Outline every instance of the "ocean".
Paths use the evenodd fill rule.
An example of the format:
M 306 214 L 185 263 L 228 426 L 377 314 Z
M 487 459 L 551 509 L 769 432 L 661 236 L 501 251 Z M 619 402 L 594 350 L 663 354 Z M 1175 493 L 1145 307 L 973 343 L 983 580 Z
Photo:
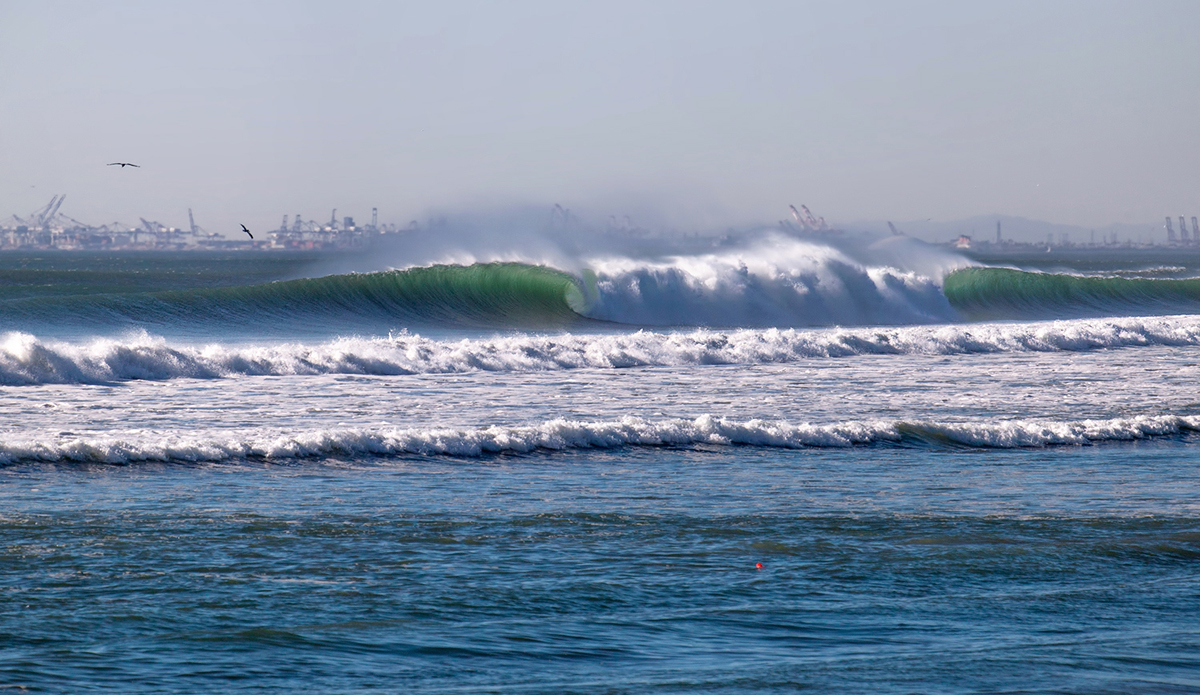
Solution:
M 11 252 L 0 255 L 0 688 L 16 692 L 609 693 L 1200 693 L 1200 254 L 1189 249 L 1072 251 L 975 260 L 909 239 L 801 238 L 762 232 L 718 237 L 616 238 L 542 253 L 531 238 L 403 252 L 403 245 L 336 257 L 298 253 Z

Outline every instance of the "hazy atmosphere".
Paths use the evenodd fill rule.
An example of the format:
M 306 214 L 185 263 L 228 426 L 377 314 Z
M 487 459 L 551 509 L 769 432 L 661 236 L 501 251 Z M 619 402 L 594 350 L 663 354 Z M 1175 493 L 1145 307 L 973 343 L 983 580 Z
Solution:
M 1200 110 L 1200 4 L 1194 2 L 814 3 L 608 2 L 299 3 L 295 2 L 92 3 L 6 1 L 0 9 L 0 214 L 25 214 L 65 192 L 64 214 L 94 224 L 145 217 L 183 226 L 192 207 L 201 226 L 232 236 L 241 224 L 274 229 L 283 214 L 328 220 L 330 211 L 400 224 L 441 210 L 558 202 L 577 209 L 700 225 L 778 220 L 789 203 L 805 203 L 832 221 L 949 221 L 995 213 L 1092 228 L 1117 223 L 1161 226 L 1163 215 L 1197 214 L 1200 152 L 1195 116 Z M 112 161 L 137 162 L 141 169 L 106 167 Z
M 1200 2 L 103 2 L 0 1 L 0 623 L 0 691 L 89 693 L 540 694 L 1200 693 L 1200 128 Z

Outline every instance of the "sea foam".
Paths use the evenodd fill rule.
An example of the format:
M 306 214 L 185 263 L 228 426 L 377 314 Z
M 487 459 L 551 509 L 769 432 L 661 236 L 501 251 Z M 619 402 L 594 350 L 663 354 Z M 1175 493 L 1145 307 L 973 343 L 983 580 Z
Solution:
M 25 333 L 8 333 L 0 341 L 0 383 L 11 385 L 54 383 L 105 383 L 124 380 L 338 374 L 391 375 L 493 371 L 531 371 L 729 364 L 745 365 L 793 362 L 806 359 L 895 354 L 942 355 L 1011 352 L 1072 352 L 1130 347 L 1200 345 L 1200 316 L 1078 320 L 1012 324 L 1003 323 L 879 328 L 698 330 L 681 332 L 642 331 L 614 334 L 511 335 L 457 340 L 436 340 L 406 333 L 380 338 L 347 337 L 314 344 L 291 343 L 264 345 L 184 345 L 146 334 L 117 339 L 99 339 L 84 344 L 46 341 Z

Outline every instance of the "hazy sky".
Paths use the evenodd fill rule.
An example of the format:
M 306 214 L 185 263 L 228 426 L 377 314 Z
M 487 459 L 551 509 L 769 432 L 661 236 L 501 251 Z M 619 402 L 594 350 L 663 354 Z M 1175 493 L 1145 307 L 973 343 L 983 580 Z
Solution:
M 31 212 L 59 192 L 69 195 L 62 212 L 92 224 L 145 218 L 185 226 L 188 206 L 209 231 L 275 227 L 283 214 L 327 221 L 332 208 L 365 222 L 376 205 L 382 221 L 403 222 L 433 209 L 521 202 L 621 211 L 656 207 L 675 219 L 780 219 L 789 203 L 804 203 L 830 219 L 947 219 L 999 212 L 1079 225 L 1160 221 L 1165 214 L 1200 214 L 1200 2 L 624 2 L 104 2 L 2 1 L 0 15 L 0 217 Z M 140 163 L 137 170 L 104 166 L 118 160 Z

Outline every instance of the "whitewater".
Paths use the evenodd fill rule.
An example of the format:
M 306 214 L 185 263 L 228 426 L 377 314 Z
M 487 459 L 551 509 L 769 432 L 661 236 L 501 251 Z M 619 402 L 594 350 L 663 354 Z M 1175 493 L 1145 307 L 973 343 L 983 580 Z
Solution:
M 27 461 L 121 464 L 143 462 L 218 462 L 257 459 L 278 460 L 362 455 L 389 456 L 404 454 L 478 457 L 488 454 L 638 446 L 741 445 L 778 448 L 833 447 L 903 442 L 1002 448 L 1094 444 L 1200 431 L 1200 417 L 1144 416 L 1098 421 L 1061 422 L 1017 420 L 992 423 L 874 421 L 816 425 L 758 421 L 736 422 L 705 415 L 692 420 L 648 421 L 628 416 L 612 422 L 553 421 L 519 427 L 490 427 L 472 430 L 454 428 L 350 430 L 253 434 L 239 439 L 218 433 L 165 437 L 150 433 L 124 438 L 67 436 L 52 444 L 13 436 L 0 448 L 0 463 Z
M 716 233 L 568 228 L 501 216 L 451 221 L 424 237 L 400 236 L 360 254 L 14 252 L 0 255 L 0 586 L 0 687 L 55 691 L 554 692 L 1114 692 L 1200 689 L 1194 560 L 1200 555 L 1200 255 L 1188 249 L 1026 254 L 988 260 L 897 236 L 797 234 L 762 226 Z
M 162 337 L 142 333 L 122 339 L 99 338 L 83 344 L 40 340 L 31 334 L 13 332 L 0 338 L 0 384 L 93 383 L 138 379 L 213 378 L 260 375 L 308 375 L 333 374 L 396 375 L 488 371 L 519 371 L 627 368 L 653 366 L 751 365 L 796 362 L 810 358 L 897 354 L 938 355 L 1013 352 L 1075 352 L 1139 346 L 1194 346 L 1200 343 L 1200 316 L 1181 316 L 953 326 L 815 330 L 780 329 L 721 331 L 699 330 L 664 333 L 641 330 L 631 333 L 525 335 L 436 340 L 408 334 L 375 338 L 347 337 L 314 344 L 288 343 L 265 346 L 171 344 Z

